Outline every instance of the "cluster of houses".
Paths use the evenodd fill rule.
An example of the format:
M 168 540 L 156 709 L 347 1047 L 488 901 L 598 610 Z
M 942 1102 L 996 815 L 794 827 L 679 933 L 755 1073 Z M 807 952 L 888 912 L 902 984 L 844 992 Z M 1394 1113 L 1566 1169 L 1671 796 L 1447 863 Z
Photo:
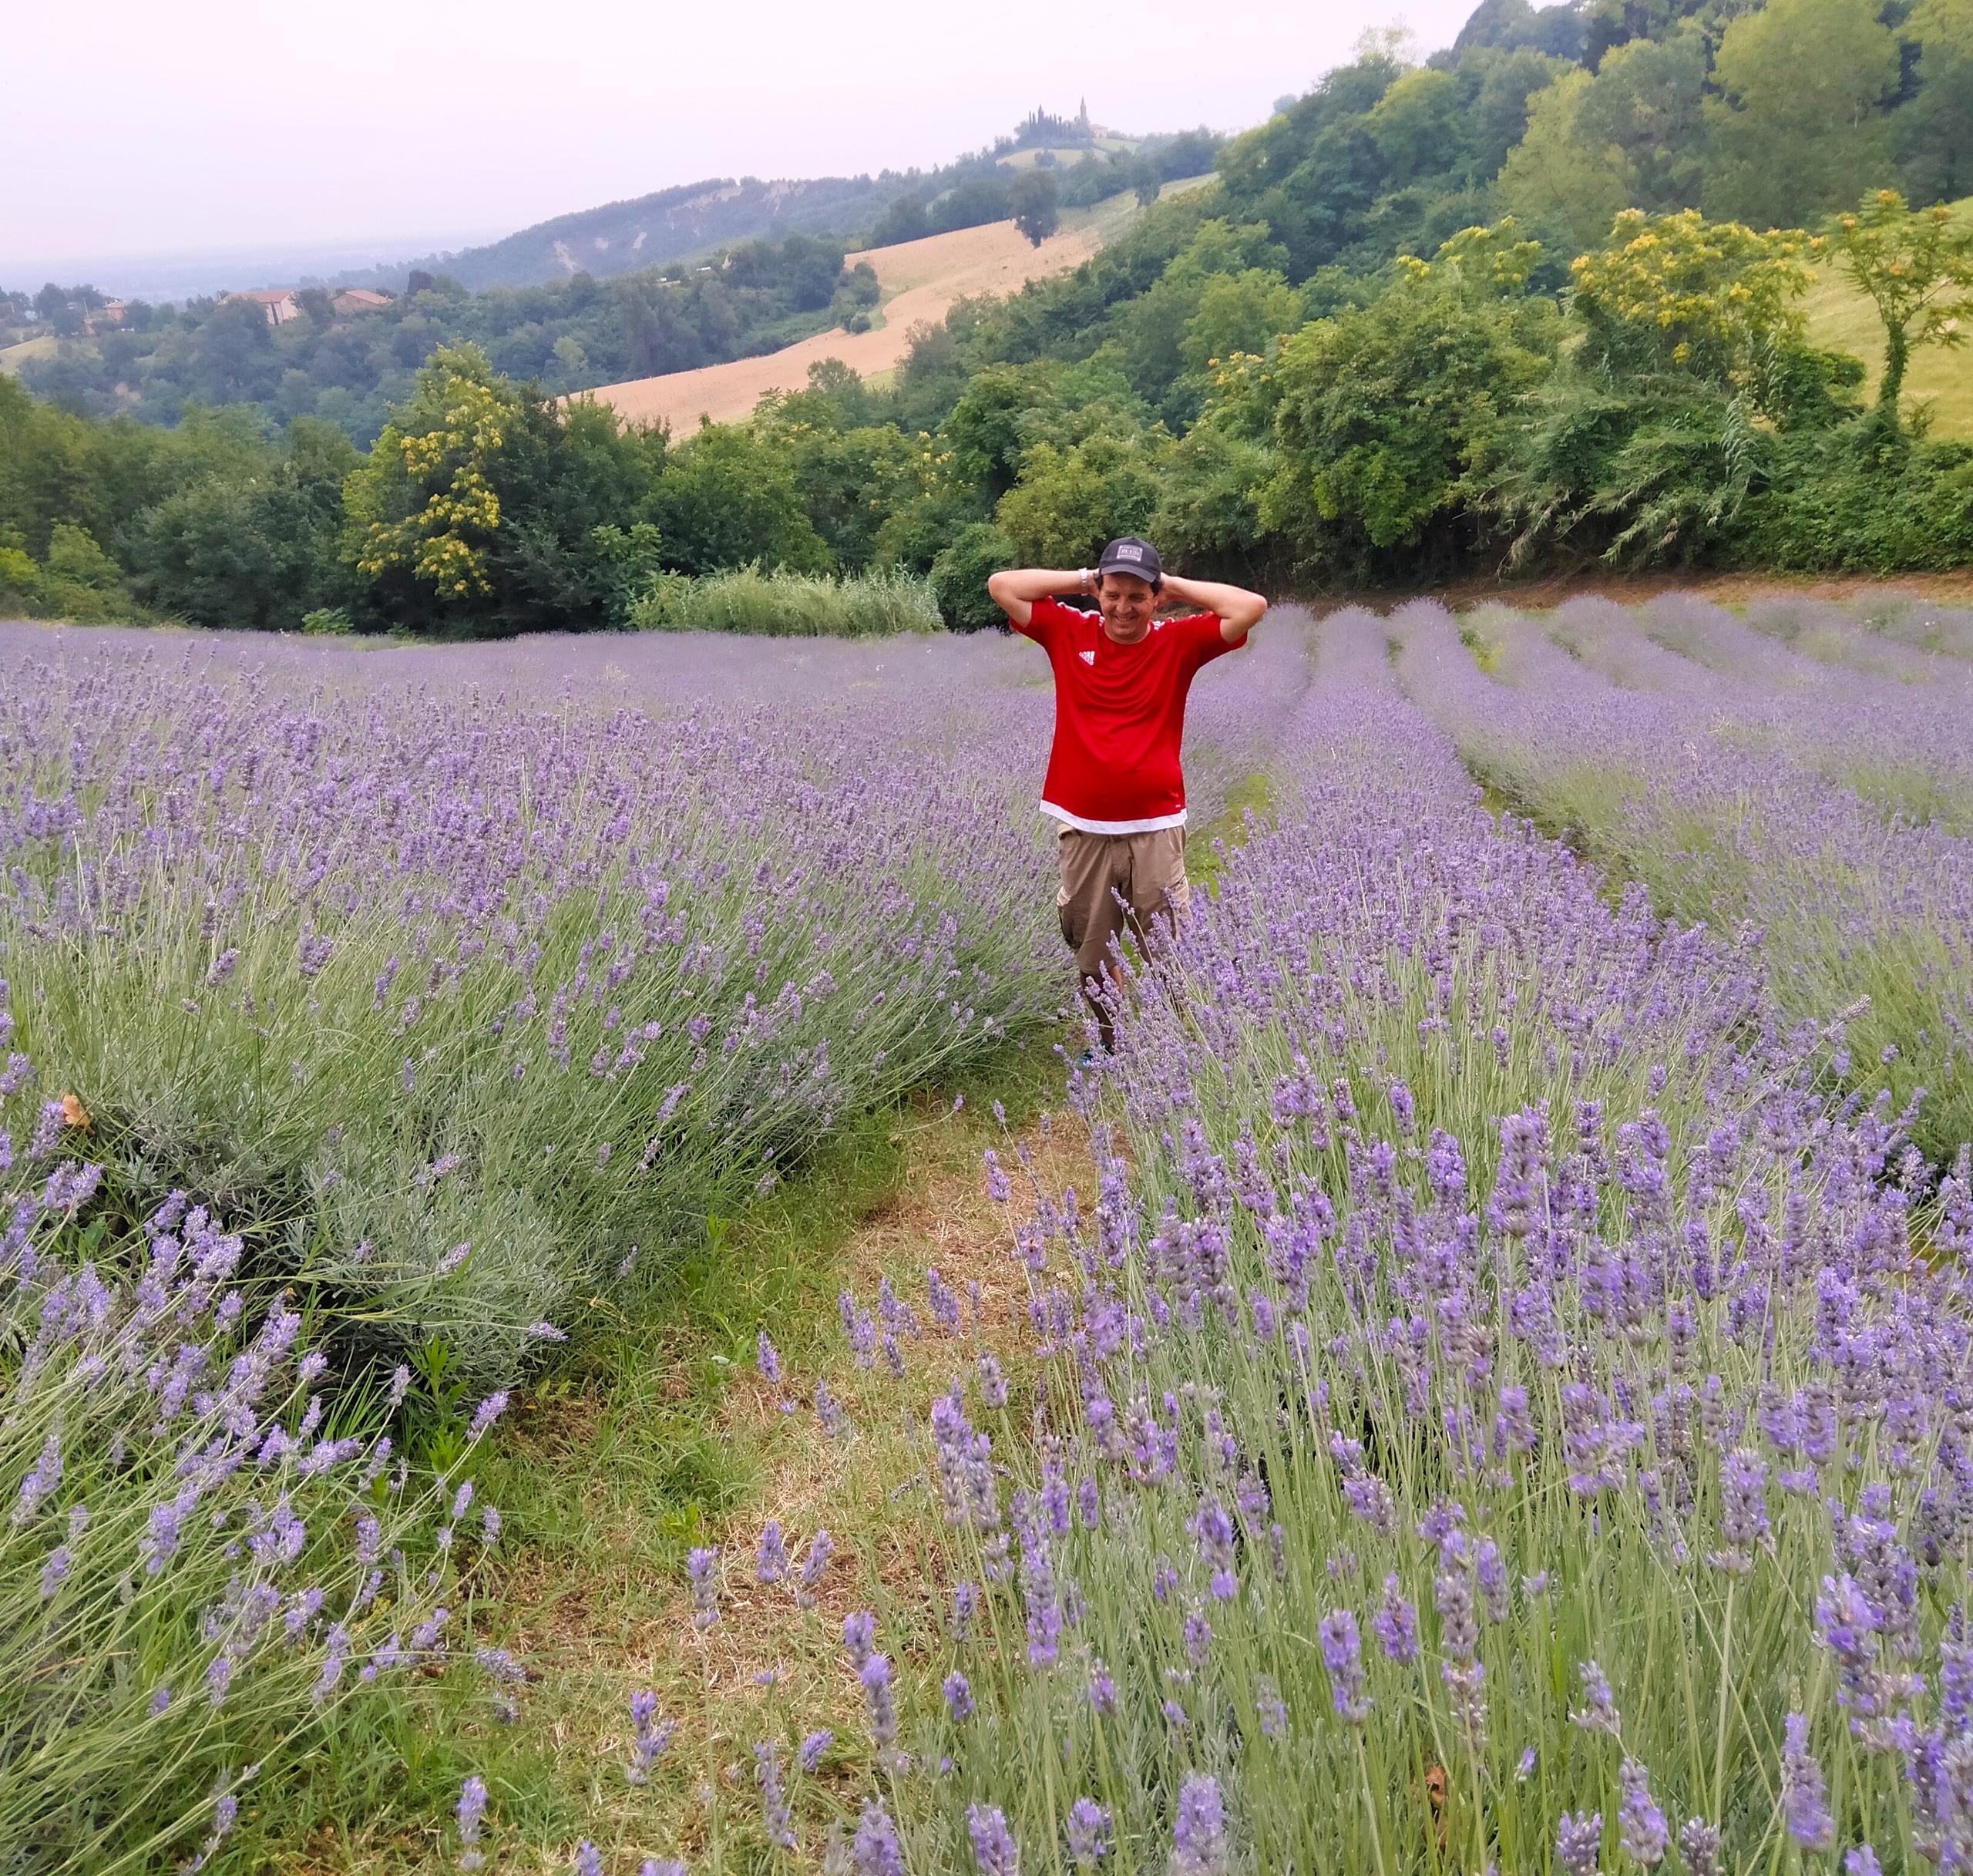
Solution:
M 264 289 L 223 293 L 220 297 L 223 303 L 242 302 L 259 305 L 268 324 L 279 326 L 301 316 L 303 309 L 299 302 L 297 289 Z M 331 308 L 337 317 L 347 318 L 390 305 L 391 295 L 361 288 L 344 288 L 331 295 Z

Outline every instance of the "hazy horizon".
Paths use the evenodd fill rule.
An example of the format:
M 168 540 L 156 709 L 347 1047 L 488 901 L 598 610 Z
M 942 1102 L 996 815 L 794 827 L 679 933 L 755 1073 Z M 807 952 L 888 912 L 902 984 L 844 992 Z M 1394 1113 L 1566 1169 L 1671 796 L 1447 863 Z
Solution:
M 781 1 L 671 17 L 620 0 L 570 0 L 551 19 L 509 0 L 469 11 L 425 0 L 351 0 L 334 13 L 289 14 L 233 0 L 195 0 L 180 10 L 108 0 L 84 15 L 39 9 L 11 29 L 10 115 L 0 128 L 0 163 L 29 184 L 0 196 L 0 286 L 29 287 L 79 265 L 157 272 L 162 262 L 344 249 L 392 260 L 474 244 L 555 216 L 714 175 L 798 177 L 931 166 L 990 142 L 1037 105 L 1071 114 L 1083 98 L 1097 122 L 1130 132 L 1242 128 L 1343 60 L 1365 29 L 1404 22 L 1423 52 L 1450 42 L 1474 0 L 1346 0 L 1319 16 L 1284 0 L 1247 0 L 1219 11 L 1206 38 L 1194 8 L 1161 0 L 1137 8 L 1010 0 L 992 23 L 955 32 L 908 0 L 874 0 L 850 21 Z

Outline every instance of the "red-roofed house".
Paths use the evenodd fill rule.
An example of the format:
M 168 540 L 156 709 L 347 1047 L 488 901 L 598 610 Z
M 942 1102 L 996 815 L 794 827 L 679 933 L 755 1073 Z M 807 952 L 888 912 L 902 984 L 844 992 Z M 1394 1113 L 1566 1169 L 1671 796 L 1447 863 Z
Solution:
M 260 305 L 268 323 L 277 326 L 301 316 L 292 290 L 253 290 L 224 294 L 220 297 L 224 303 L 246 302 Z

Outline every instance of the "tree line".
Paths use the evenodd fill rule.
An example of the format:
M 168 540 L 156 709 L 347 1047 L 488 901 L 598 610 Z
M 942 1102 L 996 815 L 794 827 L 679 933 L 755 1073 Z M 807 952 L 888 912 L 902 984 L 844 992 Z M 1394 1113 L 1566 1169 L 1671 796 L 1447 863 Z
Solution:
M 867 262 L 846 269 L 843 240 L 795 234 L 778 243 L 744 242 L 704 264 L 674 264 L 600 281 L 580 271 L 561 284 L 469 292 L 445 276 L 415 276 L 414 289 L 377 309 L 338 318 L 329 291 L 317 286 L 296 294 L 301 315 L 276 327 L 254 301 L 203 298 L 177 308 L 131 302 L 115 325 L 98 324 L 93 338 L 21 365 L 19 376 L 29 390 L 77 412 L 173 425 L 190 405 L 250 405 L 272 425 L 319 418 L 366 445 L 381 431 L 389 408 L 411 395 L 418 368 L 441 346 L 477 345 L 500 372 L 558 395 L 593 385 L 711 365 L 775 349 L 832 325 L 865 326 L 879 289 Z M 93 287 L 49 286 L 30 302 L 56 332 L 79 328 L 103 300 Z
M 825 365 L 804 392 L 766 398 L 749 421 L 678 438 L 632 430 L 581 403 L 565 412 L 480 345 L 447 343 L 423 363 L 366 456 L 319 419 L 271 432 L 251 411 L 196 411 L 172 432 L 87 418 L 0 385 L 0 585 L 42 610 L 154 610 L 205 623 L 469 633 L 622 624 L 654 580 L 754 563 L 813 572 L 892 565 L 929 573 L 950 621 L 986 624 L 985 571 L 1010 560 L 1077 565 L 1114 533 L 1148 532 L 1188 566 L 1276 583 L 1427 580 L 1495 568 L 1609 562 L 1897 570 L 1973 560 L 1973 444 L 1933 438 L 1905 392 L 1910 359 L 1973 331 L 1973 227 L 1940 199 L 1964 181 L 1958 85 L 1973 86 L 1973 0 L 1926 0 L 1887 24 L 1867 0 L 1775 0 L 1757 9 L 1674 1 L 1544 9 L 1487 0 L 1452 52 L 1419 66 L 1380 40 L 1222 152 L 1215 183 L 1151 206 L 1124 237 L 1081 268 L 919 329 L 887 387 Z M 1876 311 L 1881 342 L 1867 361 L 1812 344 L 1803 298 L 1834 274 Z M 1860 60 L 1889 44 L 1868 111 L 1856 104 Z M 1851 47 L 1829 85 L 1805 69 L 1826 43 Z M 1815 150 L 1837 122 L 1860 134 L 1837 166 Z M 1700 80 L 1687 110 L 1680 88 L 1696 46 Z M 1761 190 L 1793 207 L 1785 220 L 1762 213 Z

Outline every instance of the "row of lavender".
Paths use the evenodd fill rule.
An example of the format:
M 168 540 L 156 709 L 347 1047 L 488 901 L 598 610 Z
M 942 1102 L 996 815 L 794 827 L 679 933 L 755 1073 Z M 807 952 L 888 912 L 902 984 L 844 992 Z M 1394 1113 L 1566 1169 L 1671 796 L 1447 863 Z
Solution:
M 435 655 L 227 644 L 163 654 L 118 636 L 16 630 L 0 649 L 0 1861 L 137 1868 L 217 1854 L 240 1804 L 353 1697 L 392 1694 L 463 1646 L 500 1515 L 474 1501 L 470 1460 L 527 1357 L 561 1339 L 585 1296 L 692 1219 L 768 1180 L 845 1115 L 976 1058 L 1064 1001 L 1031 789 L 1048 722 L 1032 650 L 1000 643 L 743 647 L 687 638 Z M 1202 778 L 1223 792 L 1259 761 L 1281 673 L 1259 667 L 1245 708 L 1223 711 Z M 422 1374 L 457 1411 L 407 1459 L 400 1410 Z M 482 1649 L 496 1687 L 519 1669 Z
M 1519 809 L 1584 849 L 1617 877 L 1645 883 L 1660 906 L 1723 932 L 1746 923 L 1760 930 L 1781 1005 L 1801 1020 L 1841 1020 L 1841 1061 L 1891 1085 L 1899 1106 L 1920 1096 L 1919 1139 L 1936 1158 L 1973 1135 L 1973 751 L 1965 728 L 1973 707 L 1973 664 L 1832 620 L 1834 608 L 1756 603 L 1751 624 L 1692 597 L 1674 597 L 1629 612 L 1602 600 L 1575 600 L 1546 620 L 1490 609 L 1465 623 L 1466 645 L 1444 609 L 1427 603 L 1403 609 L 1390 621 L 1406 689 L 1454 738 L 1471 766 Z M 1789 637 L 1817 648 L 1818 658 L 1787 648 Z
M 1965 1615 L 1973 1520 L 1973 1306 L 1958 1258 L 1973 1245 L 1968 1159 L 1929 1162 L 1888 1089 L 1831 1097 L 1828 1025 L 1797 1020 L 1757 940 L 1665 924 L 1558 846 L 1486 812 L 1448 738 L 1399 691 L 1384 622 L 1358 613 L 1324 622 L 1319 674 L 1284 740 L 1295 810 L 1245 845 L 1158 973 L 1136 981 L 1115 1059 L 1083 1094 L 1097 1120 L 1094 1195 L 1050 1194 L 1013 1246 L 1030 1276 L 1034 1343 L 1010 1397 L 999 1362 L 933 1405 L 929 1460 L 951 1525 L 950 1602 L 934 1621 L 902 1605 L 850 1638 L 871 1699 L 877 1785 L 839 1860 L 869 1876 L 909 1870 L 1444 1871 L 1965 1868 L 1973 1861 L 1973 1640 Z M 897 1683 L 943 1689 L 915 1733 L 892 1697 Z M 1415 681 L 1415 620 L 1399 625 Z
M 550 700 L 479 691 L 469 664 L 347 652 L 284 671 L 180 661 L 110 644 L 48 659 L 32 640 L 14 648 L 0 690 L 1 936 L 23 1066 L 8 1077 L 18 1135 L 65 1091 L 88 1115 L 87 1148 L 133 1217 L 183 1188 L 246 1236 L 255 1270 L 305 1284 L 385 1366 L 439 1337 L 461 1376 L 504 1385 L 535 1345 L 562 1334 L 578 1295 L 692 1217 L 731 1204 L 850 1114 L 977 1055 L 1059 1004 L 1032 813 L 1018 799 L 1020 755 L 1038 760 L 1047 702 L 990 656 L 960 661 L 930 686 L 821 671 L 808 710 L 692 703 L 694 646 L 657 646 L 640 678 L 651 709 L 616 707 L 607 667 Z

